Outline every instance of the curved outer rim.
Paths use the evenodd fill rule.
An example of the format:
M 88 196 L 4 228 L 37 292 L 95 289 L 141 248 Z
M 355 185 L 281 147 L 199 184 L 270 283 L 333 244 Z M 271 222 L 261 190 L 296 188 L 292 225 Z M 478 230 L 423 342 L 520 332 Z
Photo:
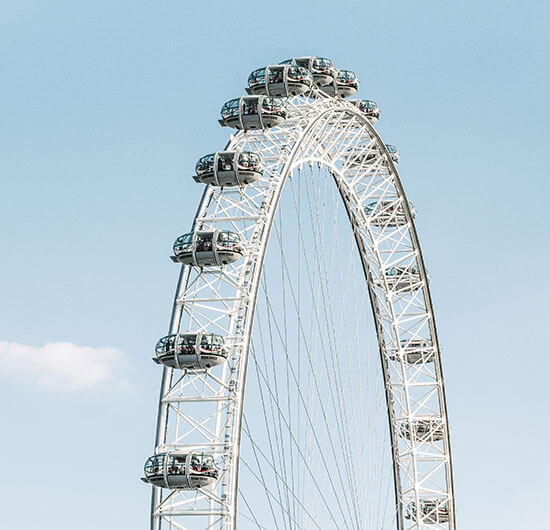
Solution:
M 447 428 L 444 440 L 449 508 L 451 516 L 448 526 L 451 530 L 455 528 L 454 497 L 447 411 L 440 360 L 440 351 L 432 303 L 425 266 L 409 204 L 395 166 L 381 138 L 365 116 L 349 104 L 331 107 L 315 115 L 296 141 L 280 175 L 280 181 L 272 201 L 273 206 L 266 217 L 260 246 L 249 298 L 250 316 L 247 320 L 245 334 L 246 340 L 243 345 L 240 371 L 239 392 L 244 395 L 247 368 L 248 352 L 260 275 L 272 225 L 284 185 L 289 174 L 304 161 L 296 160 L 301 146 L 306 140 L 310 132 L 318 122 L 331 113 L 340 113 L 351 115 L 367 128 L 385 157 L 408 221 L 409 233 L 415 250 L 417 263 L 422 281 L 424 300 L 429 318 L 429 326 L 432 342 L 436 352 L 435 367 L 439 389 L 441 416 Z M 357 223 L 366 224 L 364 217 L 353 214 L 353 210 L 357 210 L 357 204 L 352 204 L 338 169 L 329 167 L 346 208 L 354 232 L 367 282 L 372 310 L 377 332 L 382 367 L 384 374 L 394 466 L 394 478 L 398 517 L 398 529 L 403 529 L 403 505 L 401 499 L 400 475 L 396 439 L 396 423 L 392 413 L 390 388 L 388 384 L 387 361 L 384 354 L 385 350 L 377 306 L 365 251 L 357 229 Z M 230 485 L 232 503 L 231 525 L 223 527 L 235 529 L 237 513 L 236 509 L 242 416 L 244 399 L 237 400 L 238 408 L 233 429 L 233 458 L 235 462 Z M 163 372 L 157 425 L 156 446 L 163 444 L 168 418 L 168 408 L 162 404 L 162 397 L 170 387 L 172 376 L 172 369 L 164 367 Z M 177 333 L 183 307 L 179 301 L 186 289 L 192 267 L 183 265 L 179 277 L 170 325 L 170 333 Z M 193 223 L 193 231 L 197 226 L 197 222 L 210 203 L 215 189 L 208 185 L 204 192 Z M 160 498 L 160 488 L 153 488 L 151 529 L 160 530 L 159 518 L 154 516 L 154 511 Z M 227 145 L 224 150 L 231 150 L 245 132 L 239 132 Z

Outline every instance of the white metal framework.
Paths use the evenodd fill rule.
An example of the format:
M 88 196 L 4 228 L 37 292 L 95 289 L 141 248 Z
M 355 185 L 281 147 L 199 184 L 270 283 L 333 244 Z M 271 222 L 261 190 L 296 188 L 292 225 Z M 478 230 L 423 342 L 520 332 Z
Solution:
M 400 529 L 456 529 L 448 423 L 438 341 L 427 276 L 409 204 L 390 154 L 373 126 L 357 106 L 338 97 L 329 97 L 314 86 L 307 94 L 285 99 L 287 117 L 282 125 L 265 130 L 240 131 L 232 137 L 224 151 L 248 151 L 261 154 L 263 177 L 244 186 L 207 186 L 193 224 L 193 232 L 228 230 L 241 237 L 242 258 L 222 266 L 182 266 L 170 326 L 169 334 L 214 333 L 225 338 L 227 361 L 207 369 L 191 370 L 163 367 L 155 453 L 197 453 L 214 455 L 219 471 L 215 481 L 199 489 L 169 489 L 153 486 L 151 530 L 206 528 L 229 530 L 246 527 L 238 506 L 241 439 L 247 370 L 251 350 L 254 314 L 262 282 L 262 272 L 268 241 L 275 222 L 280 198 L 288 179 L 299 179 L 301 171 L 321 166 L 332 177 L 342 199 L 356 243 L 373 313 L 382 369 L 389 430 L 388 451 L 393 461 L 393 527 Z M 289 515 L 288 522 L 277 524 L 276 528 L 346 528 L 382 530 L 359 518 L 347 517 L 345 505 L 340 515 L 320 523 Z M 379 213 L 371 205 L 376 202 L 390 207 Z M 273 528 L 258 521 L 250 527 Z M 295 510 L 303 496 L 298 495 L 293 501 Z M 355 507 L 362 503 L 350 500 Z

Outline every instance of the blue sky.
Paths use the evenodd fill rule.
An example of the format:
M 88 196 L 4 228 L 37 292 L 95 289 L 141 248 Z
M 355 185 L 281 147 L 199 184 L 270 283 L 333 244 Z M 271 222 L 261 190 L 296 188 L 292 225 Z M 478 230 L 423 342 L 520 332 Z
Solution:
M 307 2 L 61 2 L 3 2 L 0 19 L 0 57 L 2 116 L 0 123 L 0 235 L 3 250 L 0 265 L 0 390 L 5 478 L 0 486 L 4 527 L 49 530 L 81 529 L 146 530 L 148 523 L 149 489 L 138 481 L 144 459 L 152 450 L 160 372 L 151 361 L 153 342 L 166 331 L 178 269 L 168 259 L 172 240 L 189 227 L 202 189 L 190 179 L 197 158 L 224 145 L 229 133 L 216 124 L 222 102 L 242 94 L 249 71 L 295 55 L 315 54 L 331 57 L 338 66 L 355 70 L 361 81 L 361 96 L 377 100 L 383 112 L 378 128 L 386 142 L 399 146 L 403 182 L 418 211 L 417 224 L 428 266 L 442 344 L 454 451 L 459 526 L 463 528 L 544 529 L 550 526 L 549 514 L 542 511 L 550 492 L 546 479 L 550 471 L 544 452 L 548 438 L 548 284 L 544 279 L 550 266 L 548 239 L 548 88 L 549 8 L 547 2 L 528 1 Z

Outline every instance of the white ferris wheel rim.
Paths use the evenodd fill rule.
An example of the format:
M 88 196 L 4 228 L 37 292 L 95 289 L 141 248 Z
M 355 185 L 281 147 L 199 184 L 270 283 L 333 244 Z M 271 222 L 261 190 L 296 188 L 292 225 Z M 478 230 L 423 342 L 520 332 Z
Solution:
M 411 211 L 396 168 L 380 136 L 362 113 L 347 101 L 318 94 L 313 102 L 300 97 L 288 101 L 290 117 L 286 124 L 266 131 L 240 132 L 231 139 L 225 150 L 238 149 L 251 139 L 280 146 L 273 168 L 282 168 L 276 177 L 262 183 L 264 199 L 255 213 L 250 204 L 239 206 L 240 216 L 234 215 L 235 208 L 223 204 L 223 193 L 212 185 L 206 188 L 193 224 L 193 231 L 216 228 L 216 223 L 250 222 L 251 226 L 241 265 L 235 267 L 235 296 L 222 299 L 213 289 L 211 298 L 192 292 L 202 271 L 197 272 L 196 267 L 182 266 L 170 326 L 170 334 L 179 334 L 182 315 L 216 300 L 228 308 L 229 324 L 226 329 L 227 335 L 233 337 L 233 348 L 239 350 L 234 359 L 234 371 L 224 368 L 216 395 L 223 396 L 236 408 L 232 419 L 228 424 L 227 409 L 220 398 L 216 406 L 215 431 L 211 440 L 195 446 L 211 448 L 229 455 L 225 478 L 209 490 L 201 488 L 205 501 L 199 510 L 170 508 L 159 487 L 154 487 L 152 503 L 151 523 L 154 530 L 160 529 L 163 520 L 196 515 L 208 516 L 210 522 L 224 529 L 237 529 L 237 502 L 239 463 L 247 366 L 255 307 L 268 240 L 285 182 L 295 168 L 310 160 L 319 161 L 329 168 L 345 205 L 361 258 L 372 305 L 381 356 L 387 401 L 393 460 L 398 530 L 405 529 L 404 508 L 412 502 L 419 506 L 423 497 L 438 496 L 448 502 L 449 522 L 425 524 L 421 521 L 409 522 L 408 528 L 455 528 L 453 485 L 448 423 L 439 345 L 427 275 Z M 398 441 L 398 421 L 395 408 L 397 386 L 389 369 L 388 321 L 381 312 L 387 313 L 396 334 L 394 346 L 399 344 L 400 336 L 396 330 L 401 329 L 402 312 L 395 312 L 396 291 L 379 274 L 395 259 L 387 261 L 376 248 L 376 230 L 370 226 L 364 212 L 365 201 L 372 198 L 367 188 L 360 191 L 361 179 L 347 167 L 338 166 L 337 161 L 342 162 L 342 129 L 346 135 L 355 135 L 355 147 L 367 136 L 380 153 L 373 165 L 386 174 L 392 185 L 393 200 L 399 200 L 404 212 L 412 254 L 419 273 L 424 314 L 422 327 L 428 330 L 434 353 L 433 393 L 437 394 L 441 423 L 444 433 L 441 453 L 429 474 L 444 469 L 445 481 L 436 489 L 423 486 L 430 480 L 422 475 L 421 465 L 416 465 L 416 449 L 412 440 L 408 451 L 401 450 Z M 181 393 L 176 399 L 172 382 L 179 379 L 172 369 L 164 367 L 160 398 L 155 453 L 176 448 L 178 443 L 169 443 L 167 425 L 172 405 L 176 400 L 179 406 L 192 398 Z M 408 419 L 412 422 L 419 414 L 410 398 L 406 375 L 411 369 L 402 358 L 398 362 L 402 375 L 401 384 Z M 195 317 L 196 325 L 203 329 L 214 321 Z M 339 153 L 339 159 L 331 158 L 331 148 Z M 313 149 L 317 156 L 305 156 L 307 149 Z M 324 135 L 315 143 L 314 138 L 320 129 Z M 373 269 L 373 260 L 378 262 L 378 275 Z M 329 144 L 328 148 L 320 147 L 323 141 Z M 254 189 L 254 183 L 246 188 Z M 269 193 L 269 202 L 264 201 Z

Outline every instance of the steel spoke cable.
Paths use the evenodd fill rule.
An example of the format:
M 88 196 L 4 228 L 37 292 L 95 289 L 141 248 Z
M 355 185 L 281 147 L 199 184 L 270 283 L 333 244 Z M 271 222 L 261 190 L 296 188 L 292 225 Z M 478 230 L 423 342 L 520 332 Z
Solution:
M 312 423 L 307 407 L 304 405 L 304 411 L 311 426 L 314 439 L 322 457 L 320 460 L 324 465 L 327 476 L 330 476 L 330 472 L 327 466 L 321 447 L 319 436 Z M 265 283 L 261 282 L 263 287 L 268 309 L 270 313 L 280 340 L 282 337 L 280 326 L 276 318 L 274 309 L 271 304 Z M 310 369 L 312 373 L 318 398 L 322 409 L 321 396 L 316 374 L 312 363 L 310 361 Z M 334 488 L 334 482 L 330 480 L 330 484 L 341 512 L 343 519 L 346 520 L 346 515 L 339 500 L 339 496 Z M 301 400 L 303 401 L 303 397 L 294 371 L 290 363 L 290 369 Z M 275 401 L 276 406 L 280 413 L 279 417 L 285 421 L 284 414 L 281 413 L 280 401 L 276 396 Z M 326 431 L 330 437 L 330 427 L 326 415 L 323 415 Z M 337 454 L 334 448 L 334 444 L 331 442 L 333 457 L 337 459 Z M 308 352 L 308 358 L 311 359 L 309 348 L 305 347 Z M 285 350 L 285 355 L 288 355 L 288 351 Z
M 271 463 L 259 446 L 254 440 L 254 438 L 251 434 L 246 418 L 244 419 L 245 425 L 245 429 L 244 431 L 254 449 L 256 461 L 258 466 L 260 469 L 260 465 L 257 458 L 257 452 L 271 467 L 272 465 Z M 300 506 L 317 528 L 322 529 L 313 517 L 310 512 L 307 508 L 299 499 L 295 492 L 293 485 L 289 485 L 285 483 L 285 485 L 293 496 L 293 498 Z M 284 480 L 277 471 L 273 466 L 272 469 L 276 475 L 278 479 L 285 481 Z
M 348 486 L 352 484 L 351 472 L 348 455 L 349 451 L 344 439 L 344 428 L 342 425 L 343 412 L 341 406 L 341 402 L 339 398 L 340 388 L 333 389 L 333 385 L 338 385 L 339 381 L 329 375 L 337 373 L 337 368 L 334 363 L 334 355 L 331 355 L 333 367 L 332 372 L 329 368 L 327 358 L 326 347 L 321 349 L 323 356 L 323 361 L 328 377 L 328 386 L 331 397 L 331 403 L 335 413 L 335 417 L 338 427 L 337 432 L 340 443 L 343 448 L 343 457 Z M 315 226 L 319 227 L 319 223 L 314 218 L 312 210 L 311 198 L 309 194 L 310 187 L 306 187 L 307 193 L 311 225 L 314 235 L 313 239 L 316 257 L 321 255 L 318 246 L 315 231 Z M 321 307 L 324 311 L 326 327 L 330 332 L 330 324 L 328 321 L 328 314 L 326 296 L 326 285 L 321 291 L 321 298 L 322 302 Z M 317 303 L 314 307 L 315 318 L 318 322 L 319 329 L 321 329 L 320 320 Z M 347 490 L 346 484 L 339 471 L 340 483 L 343 490 Z M 318 259 L 314 261 L 317 263 L 317 273 L 322 283 L 322 278 L 319 272 L 319 264 L 322 260 Z M 334 343 L 328 347 L 331 352 L 335 351 Z M 304 258 L 309 271 L 309 263 L 304 252 Z M 347 504 L 348 503 L 348 494 L 343 494 Z M 329 340 L 331 340 L 330 333 L 329 334 Z M 349 497 L 353 497 L 353 493 Z M 336 407 L 340 408 L 337 411 Z M 342 452 L 339 456 L 342 457 Z M 336 454 L 335 457 L 338 461 Z
M 265 424 L 267 432 L 273 469 L 275 466 L 275 460 L 273 446 L 269 426 L 270 423 L 268 419 L 265 405 L 265 401 L 261 385 L 259 385 L 260 395 Z M 262 479 L 266 496 L 275 527 L 278 530 L 279 527 L 277 523 L 277 520 L 271 499 L 271 497 L 265 487 L 265 482 L 263 479 L 263 472 L 255 454 L 259 472 Z M 256 365 L 256 370 L 258 370 L 258 365 L 254 352 L 253 344 L 251 344 L 251 352 Z M 281 497 L 280 492 L 278 490 L 279 496 L 279 500 Z M 279 490 L 279 483 L 277 483 L 277 489 Z
M 282 466 L 282 458 L 277 441 L 276 432 L 274 432 L 272 437 L 271 426 L 275 424 L 275 413 L 272 399 L 270 400 L 271 416 L 273 422 L 270 422 L 268 418 L 265 406 L 265 402 L 262 387 L 259 383 L 259 388 L 264 416 L 264 421 L 268 437 L 273 466 L 276 467 L 278 461 Z M 263 354 L 265 366 L 267 372 L 267 356 L 265 353 L 265 349 L 261 324 L 261 320 L 257 319 L 260 342 L 262 346 L 261 350 Z M 273 448 L 273 438 L 275 438 L 275 443 L 277 444 L 278 458 L 275 458 L 275 452 Z M 277 481 L 277 490 L 279 495 L 280 505 L 282 504 L 282 498 L 279 484 Z M 255 361 L 257 360 L 254 354 L 254 343 L 252 340 L 250 350 Z M 283 519 L 283 523 L 286 529 L 286 519 Z M 256 370 L 259 369 L 257 362 L 256 364 Z M 259 375 L 257 375 L 257 379 L 260 380 Z
M 355 492 L 356 486 L 356 479 L 351 470 L 352 466 L 350 460 L 352 452 L 349 445 L 350 437 L 349 427 L 346 423 L 347 414 L 343 403 L 344 387 L 338 377 L 340 370 L 340 350 L 337 345 L 335 325 L 335 320 L 330 313 L 330 308 L 334 307 L 330 301 L 331 284 L 327 270 L 327 263 L 329 264 L 331 273 L 334 262 L 334 253 L 336 246 L 331 244 L 330 258 L 327 259 L 323 241 L 327 239 L 325 233 L 325 227 L 320 218 L 330 219 L 326 212 L 327 205 L 332 206 L 331 212 L 337 222 L 338 213 L 333 200 L 331 205 L 326 197 L 328 188 L 331 183 L 326 175 L 323 179 L 323 185 L 311 186 L 307 188 L 307 192 L 311 227 L 324 227 L 320 230 L 313 230 L 313 236 L 314 252 L 318 259 L 315 259 L 317 276 L 322 287 L 321 292 L 322 307 L 330 344 L 332 371 L 327 367 L 327 372 L 331 372 L 336 388 L 336 394 L 338 409 L 335 414 L 340 431 L 339 436 L 342 446 L 342 452 L 348 484 L 348 492 L 353 503 L 357 526 L 360 526 Z M 321 179 L 320 165 L 318 165 L 319 172 L 314 178 Z M 333 244 L 336 238 L 334 233 L 329 239 Z M 311 203 L 310 188 L 316 204 Z M 321 201 L 321 192 L 325 197 Z M 330 334 L 332 329 L 332 338 Z
M 272 321 L 268 318 L 269 343 L 270 347 L 270 358 L 275 394 L 277 400 L 277 404 L 281 404 L 280 393 L 277 375 L 277 369 L 276 362 L 280 360 L 280 356 L 276 356 L 273 336 Z M 277 407 L 277 417 L 278 429 L 274 429 L 275 440 L 278 446 L 282 471 L 285 478 L 285 482 L 288 482 L 286 463 L 287 461 L 281 421 L 281 407 Z M 281 337 L 279 333 L 279 337 L 286 352 L 286 337 Z M 265 273 L 262 276 L 262 288 L 266 290 L 265 279 Z M 287 505 L 290 505 L 288 494 L 289 493 L 285 491 Z M 289 521 L 289 530 L 292 526 Z M 286 527 L 286 520 L 285 522 L 285 529 Z
M 323 490 L 316 481 L 312 472 L 308 464 L 308 462 L 300 448 L 292 432 L 289 429 L 294 444 L 296 445 L 298 454 L 301 457 L 306 469 L 310 474 L 313 480 L 313 482 L 320 496 L 328 510 L 334 523 L 338 526 L 336 521 L 332 515 L 328 502 L 323 494 Z M 278 403 L 271 389 L 268 379 L 261 368 L 255 354 L 252 354 L 252 358 L 254 362 L 258 374 L 257 377 L 263 381 L 268 392 L 272 397 L 272 399 L 277 407 Z M 284 416 L 282 415 L 284 422 Z M 284 424 L 288 427 L 288 424 Z M 326 470 L 328 474 L 328 469 L 326 469 Z
M 310 370 L 313 375 L 313 381 L 316 394 L 319 401 L 320 409 L 325 425 L 334 460 L 338 460 L 338 456 L 330 430 L 330 425 L 328 421 L 328 417 L 322 401 L 322 394 L 316 374 L 315 366 L 312 358 L 310 349 L 306 346 L 307 357 Z M 289 284 L 292 285 L 290 278 L 290 273 L 285 259 L 284 264 L 285 271 L 289 280 Z M 344 484 L 343 478 L 339 467 L 337 465 L 336 469 L 340 480 L 340 484 Z M 303 327 L 300 314 L 298 316 L 298 323 L 301 333 L 304 335 Z M 313 287 L 311 280 L 309 265 L 307 266 L 310 289 Z M 352 512 L 349 506 L 349 499 L 345 494 L 344 499 L 348 507 L 348 512 Z M 293 302 L 296 305 L 295 293 L 293 288 L 291 287 Z M 321 330 L 320 321 L 316 314 L 317 328 Z M 274 311 L 268 301 L 268 306 L 274 316 Z M 342 515 L 345 520 L 346 516 L 342 509 Z M 278 239 L 281 237 L 275 228 Z M 331 480 L 331 487 L 334 489 L 333 481 Z M 280 334 L 280 329 L 277 324 L 278 333 Z M 294 378 L 296 379 L 295 374 L 291 368 Z M 314 315 L 316 313 L 314 303 Z M 339 498 L 335 491 L 335 497 Z M 275 316 L 273 321 L 277 322 Z M 315 436 L 318 444 L 318 437 Z M 329 379 L 329 388 L 330 386 L 330 377 Z M 321 349 L 326 350 L 323 346 Z M 339 500 L 338 503 L 341 509 Z M 327 469 L 327 473 L 330 474 Z
M 251 517 L 246 516 L 243 512 L 239 512 L 240 515 L 250 521 L 254 522 L 257 527 L 263 530 L 268 530 L 266 526 L 261 525 L 257 519 L 246 498 L 243 494 L 240 488 L 239 489 L 239 494 L 244 503 L 248 510 L 251 515 Z
M 327 292 L 329 295 L 330 296 L 331 291 L 330 284 L 328 284 L 327 287 Z M 326 238 L 320 237 L 320 243 L 322 246 L 322 242 L 327 239 Z M 339 243 L 339 238 L 335 238 L 331 238 L 331 242 L 334 239 Z M 328 306 L 333 307 L 332 304 L 332 302 L 330 302 Z M 337 221 L 337 216 L 335 216 L 335 221 Z M 335 194 L 334 193 L 333 196 L 333 200 L 335 196 Z M 326 261 L 320 260 L 324 263 Z M 345 318 L 343 321 L 346 322 Z M 343 410 L 347 410 L 346 408 Z M 319 209 L 316 210 L 319 211 Z
M 288 349 L 288 336 L 287 321 L 286 298 L 286 294 L 284 272 L 281 266 L 281 284 L 283 316 L 284 332 L 284 341 L 285 349 Z M 285 376 L 287 401 L 288 421 L 290 426 L 289 431 L 292 430 L 292 415 L 290 390 L 289 371 L 289 360 L 287 356 L 285 356 L 286 378 Z M 290 467 L 291 471 L 290 475 L 293 488 L 292 489 L 294 492 L 294 471 L 295 469 L 293 455 L 293 445 L 289 442 Z M 279 229 L 282 234 L 283 232 L 282 215 L 282 209 L 280 207 L 278 213 Z M 296 517 L 296 504 L 295 499 L 292 499 L 293 507 L 293 512 L 294 520 Z
M 241 459 L 241 463 L 248 469 L 251 474 L 257 481 L 261 483 L 260 479 L 252 467 L 248 464 L 246 460 Z M 269 489 L 265 488 L 267 492 L 280 507 L 283 513 L 289 513 L 283 504 L 279 504 L 279 500 L 278 500 L 276 495 L 272 493 Z M 299 524 L 292 518 L 292 514 L 290 514 L 291 519 L 291 523 Z M 301 529 L 303 527 L 299 526 L 297 527 Z

